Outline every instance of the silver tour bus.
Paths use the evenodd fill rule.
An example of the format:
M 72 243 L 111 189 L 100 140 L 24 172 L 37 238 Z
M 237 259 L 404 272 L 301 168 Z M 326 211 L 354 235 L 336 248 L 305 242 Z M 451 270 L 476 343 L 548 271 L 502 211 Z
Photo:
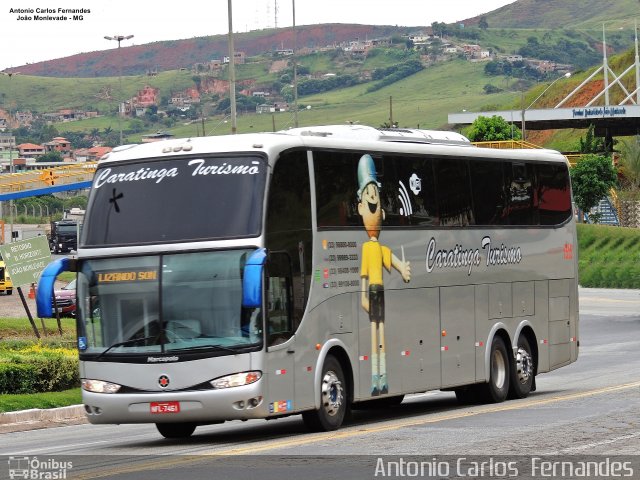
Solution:
M 577 245 L 567 161 L 560 153 L 546 150 L 497 150 L 478 148 L 456 133 L 349 126 L 298 128 L 285 132 L 184 139 L 117 148 L 99 163 L 93 182 L 77 258 L 54 261 L 42 273 L 37 301 L 40 317 L 51 316 L 53 281 L 62 270 L 77 271 L 77 326 L 83 401 L 89 421 L 94 424 L 155 423 L 163 437 L 189 437 L 198 425 L 300 414 L 312 430 L 338 429 L 351 407 L 398 404 L 406 394 L 438 389 L 453 391 L 461 402 L 496 402 L 525 397 L 536 388 L 535 376 L 572 363 L 578 355 Z

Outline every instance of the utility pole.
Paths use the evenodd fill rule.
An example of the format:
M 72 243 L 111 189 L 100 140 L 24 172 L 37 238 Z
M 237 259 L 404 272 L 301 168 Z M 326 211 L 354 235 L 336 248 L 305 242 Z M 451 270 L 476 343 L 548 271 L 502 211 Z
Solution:
M 237 110 L 236 105 L 235 82 L 235 60 L 233 36 L 232 7 L 232 0 L 228 0 L 228 27 L 229 31 L 228 36 L 229 64 L 229 83 L 231 116 L 231 134 L 237 134 Z
M 120 51 L 121 45 L 122 40 L 128 40 L 134 37 L 134 35 L 115 35 L 113 36 L 104 36 L 105 39 L 109 40 L 118 41 L 119 72 L 119 90 L 118 113 L 119 139 L 119 144 L 122 145 L 123 143 L 123 136 L 121 114 L 124 113 L 120 111 L 121 102 L 123 101 L 122 80 L 122 62 L 123 64 L 122 56 Z
M 297 129 L 299 127 L 298 116 L 298 96 L 297 73 L 297 54 L 296 56 L 297 44 L 296 19 L 295 12 L 295 0 L 292 0 L 293 10 L 293 73 L 294 95 L 294 125 Z

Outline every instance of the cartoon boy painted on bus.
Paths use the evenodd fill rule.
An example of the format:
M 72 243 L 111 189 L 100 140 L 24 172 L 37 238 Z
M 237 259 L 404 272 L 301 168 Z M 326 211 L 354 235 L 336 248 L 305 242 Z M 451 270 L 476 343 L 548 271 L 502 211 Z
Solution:
M 380 244 L 379 239 L 381 228 L 385 215 L 381 205 L 380 192 L 381 185 L 377 180 L 377 176 L 373 159 L 370 155 L 366 154 L 360 158 L 358 165 L 358 212 L 362 218 L 365 229 L 370 239 L 364 243 L 362 249 L 360 275 L 362 279 L 362 290 L 361 303 L 363 308 L 369 315 L 371 329 L 372 396 L 384 395 L 389 392 L 386 369 L 384 323 L 385 312 L 384 301 L 383 267 L 390 272 L 392 267 L 398 271 L 405 282 L 409 282 L 411 276 L 410 263 L 404 260 L 404 251 L 402 247 L 402 260 L 395 256 L 389 247 Z

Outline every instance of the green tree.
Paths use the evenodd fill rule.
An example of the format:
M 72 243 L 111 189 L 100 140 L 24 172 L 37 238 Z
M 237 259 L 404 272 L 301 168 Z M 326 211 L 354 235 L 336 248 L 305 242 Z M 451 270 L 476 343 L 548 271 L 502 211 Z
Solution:
M 587 153 L 596 154 L 601 153 L 605 151 L 605 147 L 603 139 L 599 138 L 594 135 L 594 126 L 593 124 L 589 126 L 584 138 L 580 137 L 578 146 L 580 153 L 589 154 Z
M 36 159 L 36 162 L 62 162 L 63 160 L 62 155 L 57 151 L 52 151 L 40 156 Z
M 588 212 L 597 205 L 599 201 L 607 195 L 611 188 L 615 186 L 617 182 L 617 172 L 611 161 L 608 157 L 591 154 L 587 154 L 580 159 L 570 170 L 574 199 L 577 206 L 583 212 Z
M 100 136 L 100 132 L 99 128 L 92 128 L 89 134 L 89 136 L 92 141 L 96 141 L 99 140 Z
M 483 141 L 494 141 L 509 140 L 513 139 L 517 140 L 521 139 L 521 131 L 511 123 L 507 122 L 504 118 L 495 115 L 490 117 L 479 116 L 473 123 L 467 133 L 467 137 L 472 141 L 478 142 Z
M 623 186 L 630 191 L 635 193 L 640 192 L 640 137 L 637 137 L 631 140 L 623 140 L 621 144 L 619 161 L 620 171 L 623 176 Z
M 479 21 L 478 25 L 482 30 L 486 30 L 489 26 L 487 20 L 485 16 L 482 16 Z

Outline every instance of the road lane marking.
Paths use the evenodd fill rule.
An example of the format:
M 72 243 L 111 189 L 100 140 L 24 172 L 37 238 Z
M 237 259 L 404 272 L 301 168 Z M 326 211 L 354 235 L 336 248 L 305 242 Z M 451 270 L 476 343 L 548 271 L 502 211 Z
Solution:
M 595 447 L 615 443 L 619 441 L 626 440 L 640 436 L 640 433 L 631 434 L 591 443 L 578 446 L 575 447 L 571 447 L 553 452 L 547 453 L 547 455 L 557 455 L 568 454 L 572 452 L 577 452 L 582 450 L 586 450 Z
M 105 472 L 95 472 L 84 474 L 73 475 L 74 479 L 80 480 L 98 478 L 147 470 L 163 469 L 189 463 L 195 463 L 217 457 L 251 454 L 277 449 L 310 444 L 322 441 L 330 441 L 395 430 L 468 417 L 541 406 L 553 403 L 568 401 L 599 395 L 627 390 L 640 387 L 640 381 L 606 387 L 572 394 L 536 399 L 529 399 L 522 401 L 513 401 L 485 407 L 474 408 L 473 410 L 433 415 L 425 418 L 394 422 L 390 424 L 369 427 L 365 426 L 348 427 L 343 430 L 331 433 L 311 434 L 303 438 L 297 437 L 291 439 L 273 442 L 269 440 L 256 442 L 252 447 L 234 448 L 178 458 L 156 459 L 147 462 Z

